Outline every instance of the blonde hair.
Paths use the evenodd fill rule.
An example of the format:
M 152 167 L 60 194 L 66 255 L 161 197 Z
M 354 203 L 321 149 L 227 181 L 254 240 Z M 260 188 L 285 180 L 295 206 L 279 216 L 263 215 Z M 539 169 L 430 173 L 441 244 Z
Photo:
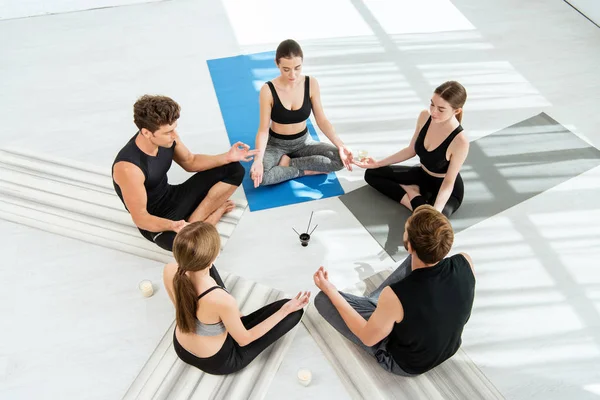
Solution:
M 173 254 L 178 266 L 173 282 L 175 294 L 176 321 L 180 330 L 185 333 L 193 332 L 195 328 L 197 301 L 196 291 L 186 272 L 200 271 L 209 268 L 220 252 L 220 237 L 216 229 L 213 225 L 203 222 L 194 222 L 184 227 L 176 236 L 173 245 Z

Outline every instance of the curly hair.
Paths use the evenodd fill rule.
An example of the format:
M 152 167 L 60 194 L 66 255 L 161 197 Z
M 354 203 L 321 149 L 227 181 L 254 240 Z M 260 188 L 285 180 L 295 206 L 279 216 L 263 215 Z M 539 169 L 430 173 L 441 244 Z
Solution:
M 162 125 L 170 125 L 177 121 L 180 115 L 180 108 L 179 104 L 169 97 L 156 95 L 144 95 L 137 100 L 134 105 L 134 122 L 140 131 L 143 127 L 153 133 L 157 131 Z

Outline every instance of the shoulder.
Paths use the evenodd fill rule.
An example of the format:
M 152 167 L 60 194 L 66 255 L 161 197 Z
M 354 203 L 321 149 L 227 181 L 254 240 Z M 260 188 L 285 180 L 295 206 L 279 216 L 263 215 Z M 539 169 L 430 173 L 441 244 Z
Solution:
M 467 135 L 466 137 L 466 133 L 463 129 L 452 141 L 450 145 L 454 151 L 464 151 L 464 152 L 468 151 L 470 145 Z
M 306 78 L 309 82 L 309 86 L 312 93 L 313 90 L 319 90 L 319 84 L 318 80 L 314 77 L 310 76 L 305 76 L 305 80 Z
M 144 179 L 145 176 L 142 170 L 139 166 L 135 164 L 133 160 L 127 160 L 123 159 L 115 163 L 113 167 L 113 176 L 116 181 L 121 180 L 134 179 Z
M 163 273 L 163 277 L 168 277 L 172 278 L 175 274 L 177 272 L 178 266 L 177 264 L 173 262 L 174 263 L 169 263 L 164 266 Z
M 378 302 L 378 307 L 383 311 L 392 315 L 398 315 L 398 313 L 403 312 L 403 308 L 402 304 L 400 300 L 394 291 L 389 285 L 382 290 Z
M 270 80 L 269 82 L 265 82 L 261 88 L 259 94 L 259 98 L 262 100 L 268 100 L 272 98 L 272 96 L 271 87 L 269 86 Z
M 467 263 L 473 272 L 474 274 L 474 267 L 473 262 L 471 258 L 467 253 L 462 252 L 460 253 L 459 253 L 452 257 L 459 257 L 464 259 Z
M 419 129 L 423 127 L 427 121 L 430 116 L 429 111 L 425 109 L 419 113 L 419 114 L 417 122 Z

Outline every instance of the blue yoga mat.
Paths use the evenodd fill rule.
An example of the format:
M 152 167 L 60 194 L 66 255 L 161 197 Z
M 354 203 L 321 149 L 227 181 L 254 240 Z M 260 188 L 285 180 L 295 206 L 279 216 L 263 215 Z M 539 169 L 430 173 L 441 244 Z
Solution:
M 231 144 L 241 141 L 254 148 L 259 119 L 259 102 L 258 98 L 260 89 L 265 82 L 278 76 L 279 72 L 274 63 L 275 52 L 261 53 L 209 60 L 207 62 L 229 139 Z M 275 185 L 255 188 L 249 174 L 252 162 L 243 163 L 246 170 L 246 174 L 242 183 L 251 211 L 255 211 L 342 195 L 344 192 L 335 174 L 306 176 Z M 307 123 L 309 132 L 313 139 L 319 140 L 314 128 L 309 119 Z

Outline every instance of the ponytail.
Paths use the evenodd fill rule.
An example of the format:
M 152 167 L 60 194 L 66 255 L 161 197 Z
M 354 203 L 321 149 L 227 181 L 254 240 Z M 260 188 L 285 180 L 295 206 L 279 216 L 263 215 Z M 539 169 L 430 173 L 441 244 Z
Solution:
M 462 107 L 460 110 L 455 116 L 459 123 L 462 123 L 462 119 L 463 113 Z
M 196 298 L 196 293 L 192 283 L 188 276 L 185 274 L 185 270 L 178 268 L 173 281 L 175 293 L 176 322 L 180 330 L 184 333 L 190 333 L 195 331 L 196 309 L 197 305 Z

